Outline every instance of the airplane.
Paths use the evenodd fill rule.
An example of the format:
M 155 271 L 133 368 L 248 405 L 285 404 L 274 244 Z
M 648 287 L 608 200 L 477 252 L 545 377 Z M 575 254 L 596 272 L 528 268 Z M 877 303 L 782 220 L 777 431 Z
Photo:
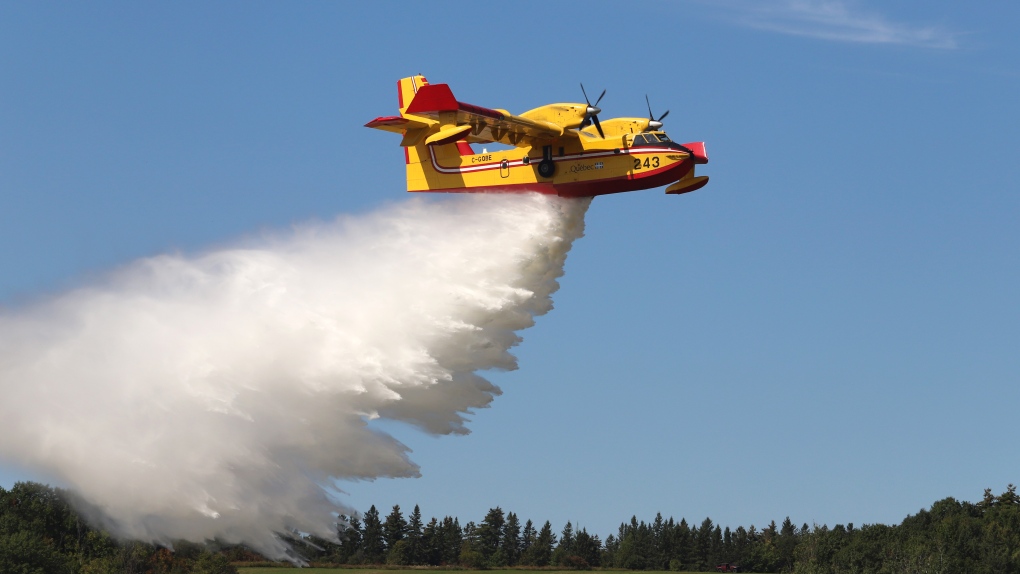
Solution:
M 672 141 L 661 129 L 668 110 L 656 120 L 646 97 L 650 117 L 630 117 L 600 120 L 598 104 L 605 94 L 605 89 L 592 106 L 581 84 L 586 103 L 562 103 L 546 105 L 515 116 L 503 109 L 490 109 L 458 101 L 447 84 L 429 84 L 422 74 L 398 80 L 399 116 L 379 117 L 367 123 L 366 127 L 402 134 L 408 192 L 537 192 L 568 197 L 586 197 L 645 189 L 667 185 L 666 194 L 683 194 L 702 188 L 708 181 L 708 176 L 695 176 L 695 165 L 708 163 L 704 141 L 681 144 Z M 471 144 L 501 143 L 513 148 L 477 153 Z

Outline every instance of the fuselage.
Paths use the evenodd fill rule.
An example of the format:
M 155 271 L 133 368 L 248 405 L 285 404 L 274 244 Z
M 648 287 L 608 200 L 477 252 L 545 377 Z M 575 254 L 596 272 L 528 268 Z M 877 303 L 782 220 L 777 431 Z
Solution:
M 687 148 L 670 140 L 664 132 L 630 134 L 604 139 L 581 130 L 581 138 L 547 148 L 523 147 L 479 153 L 464 143 L 435 146 L 421 145 L 407 148 L 408 191 L 470 192 L 481 186 L 493 191 L 536 191 L 571 197 L 602 195 L 661 186 L 680 180 L 692 170 L 696 160 Z M 544 159 L 549 159 L 555 167 L 552 177 L 542 177 L 537 168 Z

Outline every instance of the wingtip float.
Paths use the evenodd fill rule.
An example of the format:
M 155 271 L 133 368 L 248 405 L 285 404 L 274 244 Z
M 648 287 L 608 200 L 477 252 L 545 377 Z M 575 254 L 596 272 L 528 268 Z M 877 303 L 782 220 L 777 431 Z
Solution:
M 407 189 L 411 192 L 539 192 L 569 197 L 585 197 L 667 186 L 666 194 L 682 194 L 702 188 L 708 181 L 708 176 L 695 176 L 695 165 L 709 163 L 704 142 L 677 144 L 662 131 L 662 120 L 669 112 L 655 120 L 649 104 L 649 117 L 617 118 L 599 121 L 601 94 L 593 106 L 585 93 L 585 103 L 562 103 L 546 105 L 515 116 L 501 109 L 490 109 L 457 101 L 447 84 L 431 84 L 421 75 L 398 80 L 399 116 L 378 117 L 365 126 L 401 134 L 407 170 Z M 478 153 L 470 145 L 496 142 L 514 147 L 506 150 Z

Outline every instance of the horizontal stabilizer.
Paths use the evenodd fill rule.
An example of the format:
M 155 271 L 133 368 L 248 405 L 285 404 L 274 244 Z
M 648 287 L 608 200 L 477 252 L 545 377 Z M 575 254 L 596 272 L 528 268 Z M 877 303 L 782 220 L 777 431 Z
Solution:
M 399 116 L 389 116 L 387 117 L 379 117 L 365 124 L 365 127 L 373 128 L 396 133 L 402 133 L 406 130 L 416 129 L 429 127 L 428 123 L 417 121 Z
M 379 117 L 365 124 L 365 127 L 375 128 L 394 127 L 402 127 L 409 123 L 409 120 L 399 116 L 390 116 L 386 117 Z

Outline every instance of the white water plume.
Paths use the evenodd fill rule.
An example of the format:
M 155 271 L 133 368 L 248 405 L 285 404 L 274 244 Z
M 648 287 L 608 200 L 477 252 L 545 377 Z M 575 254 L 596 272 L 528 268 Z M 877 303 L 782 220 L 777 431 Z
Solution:
M 581 235 L 588 202 L 533 194 L 466 196 L 437 201 L 411 200 L 372 214 L 303 226 L 289 233 L 191 257 L 170 254 L 137 261 L 99 281 L 30 306 L 0 311 L 0 458 L 55 477 L 104 513 L 119 536 L 161 542 L 177 539 L 245 542 L 273 557 L 285 557 L 288 548 L 273 533 L 294 530 L 333 538 L 338 506 L 323 487 L 338 479 L 419 476 L 402 443 L 368 426 L 375 416 L 405 421 L 437 435 L 466 433 L 465 414 L 488 405 L 500 391 L 476 371 L 517 368 L 509 349 L 521 340 L 516 333 L 548 311 L 570 244 Z

